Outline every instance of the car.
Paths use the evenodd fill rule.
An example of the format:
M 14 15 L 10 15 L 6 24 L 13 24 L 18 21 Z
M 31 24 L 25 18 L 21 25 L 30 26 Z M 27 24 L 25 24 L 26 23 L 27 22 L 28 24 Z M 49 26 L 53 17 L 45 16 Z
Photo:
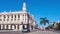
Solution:
M 24 33 L 30 32 L 31 31 L 27 28 L 25 28 L 21 31 Z

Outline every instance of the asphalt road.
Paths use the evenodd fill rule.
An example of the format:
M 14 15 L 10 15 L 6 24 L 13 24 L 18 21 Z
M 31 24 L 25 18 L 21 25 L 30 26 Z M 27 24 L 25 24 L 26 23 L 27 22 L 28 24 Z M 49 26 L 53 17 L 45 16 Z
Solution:
M 29 34 L 60 34 L 60 32 L 56 32 L 50 31 L 34 31 L 36 32 L 26 33 Z
M 40 31 L 36 30 L 38 31 L 35 30 L 33 31 L 32 31 L 28 33 L 23 33 L 19 31 L 8 31 L 0 32 L 0 34 L 60 34 L 60 32 L 56 32 L 50 31 Z

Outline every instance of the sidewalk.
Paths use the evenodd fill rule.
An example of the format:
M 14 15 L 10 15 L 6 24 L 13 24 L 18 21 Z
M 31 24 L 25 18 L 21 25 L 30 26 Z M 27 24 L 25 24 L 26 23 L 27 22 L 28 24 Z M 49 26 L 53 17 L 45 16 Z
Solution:
M 20 32 L 22 31 L 16 30 L 0 30 L 0 32 Z
M 35 29 L 33 30 L 29 31 L 31 32 L 36 32 L 38 30 Z

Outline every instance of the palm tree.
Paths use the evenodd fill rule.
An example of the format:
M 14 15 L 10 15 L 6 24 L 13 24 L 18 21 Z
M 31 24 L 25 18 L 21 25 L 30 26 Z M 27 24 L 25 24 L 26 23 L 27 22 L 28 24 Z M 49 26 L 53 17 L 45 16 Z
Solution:
M 49 25 L 49 19 L 48 21 L 46 17 L 43 18 L 40 18 L 41 22 L 40 20 L 40 24 L 45 25 L 46 25 L 47 22 Z

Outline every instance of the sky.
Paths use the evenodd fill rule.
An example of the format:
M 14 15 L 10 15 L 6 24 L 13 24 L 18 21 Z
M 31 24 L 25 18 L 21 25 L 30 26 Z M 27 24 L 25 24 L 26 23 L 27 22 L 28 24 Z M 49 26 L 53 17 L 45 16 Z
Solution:
M 35 20 L 36 20 L 38 25 L 40 25 L 40 18 L 43 17 L 47 17 L 47 18 L 50 22 L 55 21 L 56 21 L 60 20 L 60 0 L 28 0 L 24 1 L 26 2 L 27 13 L 28 11 L 29 13 L 34 15 Z M 24 0 L 0 0 L 0 12 L 9 12 L 11 9 L 12 13 L 13 11 L 17 11 L 22 10 L 22 7 Z

